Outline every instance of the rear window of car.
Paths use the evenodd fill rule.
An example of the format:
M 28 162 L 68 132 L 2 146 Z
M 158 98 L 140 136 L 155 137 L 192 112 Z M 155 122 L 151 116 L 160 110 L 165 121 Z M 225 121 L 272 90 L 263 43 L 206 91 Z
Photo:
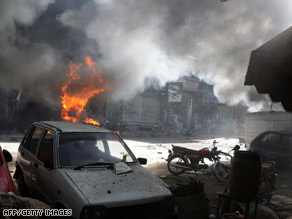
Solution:
M 35 128 L 35 127 L 31 129 L 26 133 L 26 134 L 23 140 L 22 139 L 22 144 L 24 148 L 28 149 L 29 145 L 29 142 L 31 138 L 31 134 L 32 135 Z
M 284 135 L 282 138 L 281 143 L 283 145 L 288 146 L 292 146 L 292 136 L 288 135 Z
M 265 135 L 260 139 L 261 142 L 270 143 L 279 143 L 280 137 L 280 135 L 276 133 L 269 133 Z
M 39 127 L 36 127 L 32 135 L 30 140 L 29 141 L 28 145 L 28 149 L 31 153 L 35 155 L 36 153 L 37 147 L 41 136 L 43 131 L 43 128 Z
M 53 162 L 53 151 L 54 135 L 52 131 L 47 130 L 45 133 L 43 138 L 40 144 L 40 145 L 37 158 L 42 161 L 44 162 L 46 160 L 51 162 L 52 164 Z

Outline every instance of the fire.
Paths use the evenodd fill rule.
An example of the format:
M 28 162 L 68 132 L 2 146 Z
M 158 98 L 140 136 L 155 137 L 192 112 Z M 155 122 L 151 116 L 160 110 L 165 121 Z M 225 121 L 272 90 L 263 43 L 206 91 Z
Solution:
M 91 118 L 86 118 L 84 121 L 85 123 L 89 123 L 95 125 L 100 126 L 100 123 L 97 121 L 96 121 Z
M 96 63 L 92 61 L 91 57 L 87 56 L 85 59 L 85 61 L 89 68 L 92 68 Z
M 100 125 L 100 123 L 91 118 L 86 117 L 84 110 L 90 98 L 110 89 L 105 85 L 100 73 L 95 68 L 96 63 L 92 61 L 91 57 L 87 56 L 85 59 L 85 64 L 88 67 L 86 71 L 83 67 L 84 65 L 83 63 L 73 63 L 71 60 L 69 63 L 69 68 L 70 72 L 67 74 L 68 80 L 64 82 L 61 91 L 61 96 L 60 94 L 61 102 L 63 107 L 61 111 L 61 118 L 67 121 L 77 122 L 81 122 L 90 123 L 94 125 Z M 79 75 L 82 71 L 82 77 Z

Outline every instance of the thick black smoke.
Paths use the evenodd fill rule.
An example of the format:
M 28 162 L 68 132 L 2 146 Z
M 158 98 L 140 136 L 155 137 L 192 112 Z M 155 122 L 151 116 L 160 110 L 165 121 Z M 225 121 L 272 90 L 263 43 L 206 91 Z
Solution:
M 51 0 L 35 0 L 27 1 L 19 0 L 15 1 L 3 0 L 0 3 L 0 66 L 1 88 L 3 90 L 15 89 L 20 93 L 25 94 L 34 98 L 34 93 L 37 86 L 42 94 L 38 96 L 40 101 L 50 102 L 50 94 L 44 90 L 45 86 L 38 86 L 49 77 L 46 76 L 58 66 L 58 55 L 52 47 L 46 43 L 31 42 L 26 31 L 28 27 L 34 24 L 44 11 L 46 11 L 48 4 L 55 2 Z
M 117 94 L 117 98 L 123 98 L 127 94 L 138 89 L 142 89 L 145 77 L 157 77 L 162 84 L 170 80 L 174 80 L 181 75 L 191 71 L 206 81 L 215 85 L 215 94 L 223 102 L 230 104 L 242 103 L 250 106 L 252 110 L 257 110 L 265 106 L 269 100 L 268 96 L 258 95 L 253 87 L 244 87 L 243 83 L 251 51 L 290 25 L 291 17 L 291 1 L 287 0 L 276 1 L 272 0 L 247 1 L 233 0 L 224 3 L 212 0 L 185 0 L 181 1 L 171 0 L 153 0 L 145 1 L 129 0 L 125 1 L 103 0 L 96 0 L 94 5 L 91 1 L 79 11 L 67 11 L 60 18 L 63 24 L 82 31 L 91 39 L 95 40 L 102 56 L 99 62 L 105 69 L 115 73 L 119 79 L 120 85 Z M 89 20 L 88 15 L 92 16 Z
M 116 99 L 126 99 L 131 97 L 138 91 L 144 89 L 146 77 L 160 81 L 161 85 L 170 80 L 176 80 L 179 76 L 192 72 L 207 82 L 214 84 L 214 91 L 219 100 L 228 104 L 234 104 L 241 103 L 250 106 L 250 110 L 259 110 L 269 102 L 267 96 L 258 95 L 253 87 L 244 87 L 243 83 L 249 60 L 250 52 L 289 26 L 291 22 L 292 4 L 290 0 L 259 0 L 255 1 L 237 0 L 230 0 L 223 3 L 218 0 L 149 0 L 145 1 L 133 0 L 111 0 L 67 1 L 63 0 L 55 1 L 10 1 L 6 0 L 0 2 L 0 44 L 1 48 L 0 57 L 0 68 L 1 82 L 5 81 L 5 86 L 26 87 L 28 92 L 31 83 L 37 84 L 41 81 L 48 84 L 62 78 L 61 74 L 65 71 L 68 59 L 77 59 L 91 54 L 104 73 L 117 81 L 116 92 L 112 95 Z M 46 91 L 39 92 L 45 101 L 50 102 L 54 100 Z M 49 15 L 52 19 L 44 19 Z

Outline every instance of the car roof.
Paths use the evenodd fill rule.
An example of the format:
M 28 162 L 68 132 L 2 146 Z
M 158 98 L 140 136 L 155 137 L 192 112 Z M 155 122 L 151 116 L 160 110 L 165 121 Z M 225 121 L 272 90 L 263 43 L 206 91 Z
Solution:
M 75 123 L 71 122 L 61 121 L 38 121 L 40 122 L 36 122 L 33 124 L 45 125 L 59 130 L 62 132 L 112 132 L 108 130 L 94 125 L 88 124 Z
M 287 130 L 285 131 L 274 131 L 270 130 L 272 131 L 266 131 L 261 134 L 268 133 L 282 134 L 288 135 L 292 135 L 292 132 Z

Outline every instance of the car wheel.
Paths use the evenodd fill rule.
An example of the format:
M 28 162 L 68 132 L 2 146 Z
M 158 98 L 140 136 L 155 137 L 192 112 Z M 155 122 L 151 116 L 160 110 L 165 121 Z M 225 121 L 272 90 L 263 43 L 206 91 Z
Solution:
M 17 180 L 18 189 L 18 193 L 19 192 L 21 196 L 28 196 L 29 194 L 29 190 L 24 180 L 24 177 L 22 172 L 21 172 Z

